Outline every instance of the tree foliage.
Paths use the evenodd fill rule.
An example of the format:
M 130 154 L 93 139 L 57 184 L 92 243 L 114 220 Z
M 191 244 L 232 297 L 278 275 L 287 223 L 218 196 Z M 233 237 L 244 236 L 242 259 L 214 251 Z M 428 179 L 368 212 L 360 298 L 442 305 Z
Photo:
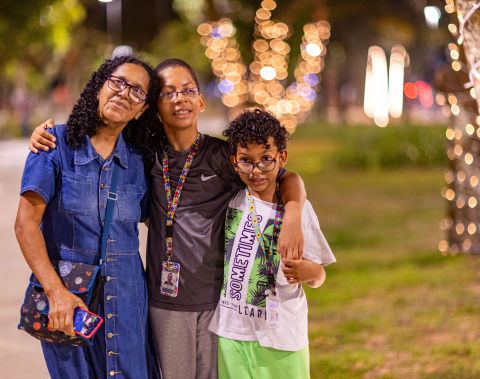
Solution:
M 56 64 L 56 60 L 64 54 L 70 46 L 73 29 L 84 17 L 84 7 L 75 0 L 1 0 L 0 5 L 0 74 L 8 79 L 15 78 L 19 64 L 31 74 L 38 77 L 40 73 L 51 71 L 47 66 Z M 30 86 L 35 86 L 34 80 L 30 80 Z

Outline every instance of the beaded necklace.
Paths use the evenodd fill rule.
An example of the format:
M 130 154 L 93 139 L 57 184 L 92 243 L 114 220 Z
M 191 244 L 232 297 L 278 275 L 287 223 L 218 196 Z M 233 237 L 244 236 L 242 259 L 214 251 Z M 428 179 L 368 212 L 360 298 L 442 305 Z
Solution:
M 173 226 L 174 217 L 178 203 L 185 181 L 187 175 L 192 163 L 199 146 L 200 138 L 200 133 L 197 132 L 196 140 L 190 148 L 190 151 L 185 163 L 177 185 L 173 199 L 172 200 L 169 176 L 167 147 L 164 149 L 162 159 L 164 185 L 168 203 L 166 230 L 166 252 L 169 263 L 173 254 L 172 244 Z

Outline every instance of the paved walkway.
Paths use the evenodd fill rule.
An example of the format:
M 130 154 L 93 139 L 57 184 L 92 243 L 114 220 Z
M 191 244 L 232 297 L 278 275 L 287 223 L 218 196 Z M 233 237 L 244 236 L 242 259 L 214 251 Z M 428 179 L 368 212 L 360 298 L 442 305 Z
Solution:
M 24 163 L 28 152 L 27 147 L 29 143 L 25 140 L 0 142 L 0 206 L 2 217 L 0 217 L 0 239 L 1 243 L 0 264 L 0 301 L 1 305 L 0 318 L 0 377 L 5 378 L 49 378 L 41 350 L 40 342 L 31 337 L 27 334 L 18 330 L 19 315 L 30 273 L 30 269 L 23 258 L 14 234 L 14 222 L 18 205 L 20 182 Z
M 0 243 L 1 248 L 0 259 L 0 287 L 2 291 L 0 295 L 0 377 L 7 379 L 36 378 L 40 379 L 49 377 L 43 358 L 40 342 L 17 329 L 21 307 L 29 277 L 31 272 L 22 255 L 14 234 L 14 223 L 18 205 L 20 184 L 23 168 L 28 151 L 28 140 L 16 140 L 14 141 L 0 141 L 0 208 L 1 212 L 0 223 Z M 143 258 L 146 236 L 146 227 L 140 226 L 141 251 Z

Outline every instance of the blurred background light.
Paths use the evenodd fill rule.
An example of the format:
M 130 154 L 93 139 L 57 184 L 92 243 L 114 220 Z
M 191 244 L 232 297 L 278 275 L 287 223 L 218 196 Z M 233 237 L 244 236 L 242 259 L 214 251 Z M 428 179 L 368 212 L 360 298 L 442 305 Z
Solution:
M 364 109 L 367 116 L 372 117 L 372 108 L 373 110 L 373 119 L 376 125 L 383 127 L 387 125 L 389 121 L 388 88 L 388 82 L 387 65 L 385 53 L 383 49 L 377 46 L 369 47 L 368 56 L 365 92 Z
M 400 118 L 403 110 L 403 89 L 404 79 L 405 63 L 407 52 L 403 46 L 397 45 L 392 48 L 390 59 L 389 76 L 389 91 L 388 95 L 389 107 L 389 114 L 395 118 Z
M 260 70 L 260 74 L 262 78 L 269 81 L 275 79 L 276 75 L 277 75 L 275 70 L 273 67 L 267 66 L 265 67 L 264 67 Z
M 432 29 L 438 29 L 439 19 L 440 21 L 441 16 L 441 12 L 439 8 L 435 6 L 426 6 L 424 9 L 424 13 L 426 22 L 428 27 Z
M 218 85 L 219 90 L 223 93 L 228 93 L 232 92 L 234 88 L 234 84 L 232 81 L 228 80 L 222 80 Z

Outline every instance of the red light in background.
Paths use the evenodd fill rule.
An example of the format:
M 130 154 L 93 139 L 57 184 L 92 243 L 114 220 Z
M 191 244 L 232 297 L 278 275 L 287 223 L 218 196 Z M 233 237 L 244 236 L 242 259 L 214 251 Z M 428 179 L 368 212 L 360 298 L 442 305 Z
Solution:
M 406 97 L 411 99 L 415 99 L 417 98 L 419 93 L 418 92 L 417 87 L 414 83 L 408 82 L 404 84 L 404 93 Z
M 419 97 L 420 103 L 424 106 L 428 108 L 432 107 L 434 102 L 432 88 L 426 83 L 422 81 L 416 81 L 415 84 L 418 90 Z

